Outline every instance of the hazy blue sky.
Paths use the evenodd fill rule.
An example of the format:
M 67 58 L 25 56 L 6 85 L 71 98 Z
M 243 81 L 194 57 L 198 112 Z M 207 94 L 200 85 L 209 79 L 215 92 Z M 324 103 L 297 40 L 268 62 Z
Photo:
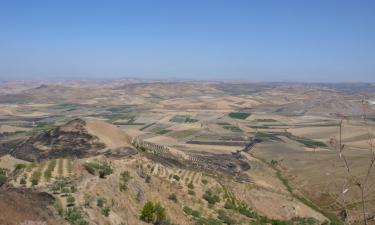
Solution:
M 144 1 L 140 0 L 128 1 L 74 1 L 0 0 L 0 79 L 39 78 L 105 78 L 128 77 L 157 78 L 230 79 L 264 80 L 269 81 L 375 81 L 375 1 L 345 0 L 273 0 L 246 1 L 234 0 L 198 0 Z

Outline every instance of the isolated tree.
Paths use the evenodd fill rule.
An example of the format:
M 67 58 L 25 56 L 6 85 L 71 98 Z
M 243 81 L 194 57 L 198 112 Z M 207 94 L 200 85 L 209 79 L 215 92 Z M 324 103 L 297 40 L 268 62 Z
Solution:
M 140 216 L 141 220 L 142 220 L 149 223 L 152 222 L 153 222 L 154 215 L 155 209 L 154 203 L 150 201 L 148 201 L 144 206 L 141 213 L 141 218 Z

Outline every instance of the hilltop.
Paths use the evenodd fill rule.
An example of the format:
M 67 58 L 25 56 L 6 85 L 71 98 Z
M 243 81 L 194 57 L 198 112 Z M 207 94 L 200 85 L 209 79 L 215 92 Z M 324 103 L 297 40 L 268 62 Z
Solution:
M 11 155 L 17 158 L 29 161 L 39 161 L 43 159 L 48 159 L 62 157 L 75 157 L 79 158 L 101 154 L 107 151 L 130 147 L 130 143 L 127 135 L 120 129 L 113 125 L 97 120 L 86 121 L 81 119 L 74 119 L 61 126 L 52 129 L 33 136 L 29 138 L 10 152 Z

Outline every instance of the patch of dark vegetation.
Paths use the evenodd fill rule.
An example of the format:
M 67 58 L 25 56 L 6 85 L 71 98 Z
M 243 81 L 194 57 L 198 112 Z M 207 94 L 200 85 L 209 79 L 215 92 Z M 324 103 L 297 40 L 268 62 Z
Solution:
M 276 122 L 278 121 L 274 119 L 270 119 L 266 118 L 268 119 L 255 119 L 254 122 Z
M 7 180 L 7 176 L 8 170 L 4 168 L 0 168 L 0 187 L 5 184 Z
M 165 134 L 170 132 L 170 130 L 164 129 L 162 130 L 160 130 L 156 132 L 156 134 L 161 135 Z
M 176 193 L 171 193 L 168 198 L 170 200 L 176 203 L 178 202 Z
M 145 125 L 145 123 L 141 123 L 127 122 L 115 122 L 112 124 L 119 125 L 139 125 L 137 126 L 141 125 Z
M 232 125 L 224 125 L 223 128 L 229 130 L 233 132 L 242 132 L 242 131 L 239 127 Z
M 324 142 L 318 141 L 303 137 L 292 136 L 292 138 L 290 138 L 302 144 L 307 147 L 311 148 L 320 147 L 329 147 Z
M 187 206 L 185 206 L 183 207 L 183 211 L 186 215 L 191 216 L 193 216 L 194 218 L 198 218 L 202 215 L 201 214 L 199 211 L 195 210 L 194 210 L 191 208 Z
M 128 183 L 132 178 L 129 172 L 130 171 L 123 171 L 120 175 L 120 180 L 119 187 L 120 191 L 124 191 L 128 190 Z
M 49 181 L 52 177 L 52 173 L 55 168 L 56 164 L 56 159 L 51 160 L 48 164 L 47 168 L 44 172 L 44 176 L 47 181 Z
M 207 201 L 208 204 L 210 205 L 214 205 L 219 202 L 220 202 L 220 197 L 212 192 L 211 190 L 207 190 L 203 195 L 202 198 Z
M 166 209 L 158 202 L 155 203 L 151 201 L 146 202 L 146 203 L 142 209 L 140 217 L 141 220 L 147 223 L 150 223 L 155 225 L 159 225 L 163 224 L 168 225 L 172 225 L 166 217 Z
M 223 126 L 228 125 L 232 125 L 230 123 L 226 122 L 219 122 L 216 124 Z
M 72 225 L 89 225 L 89 223 L 84 219 L 82 210 L 76 207 L 69 207 L 71 208 L 67 208 L 64 214 L 64 218 Z
M 110 165 L 96 162 L 88 162 L 84 164 L 84 167 L 88 173 L 95 175 L 97 171 L 98 173 L 100 178 L 107 178 L 105 177 L 113 173 L 113 170 Z
M 152 123 L 148 124 L 145 126 L 139 129 L 141 131 L 142 131 L 156 124 L 157 123 Z
M 248 125 L 248 127 L 255 129 L 267 129 L 272 128 L 270 126 L 266 125 Z
M 255 135 L 255 139 L 258 139 L 262 141 L 267 141 L 271 140 L 276 141 L 281 141 L 281 140 L 278 136 L 277 138 L 277 134 L 269 132 L 257 132 Z
M 229 112 L 229 117 L 231 118 L 245 120 L 249 115 L 250 117 L 250 113 L 244 112 L 231 112 L 230 114 Z
M 319 141 L 303 137 L 296 136 L 288 132 L 258 132 L 255 134 L 255 138 L 263 141 L 267 141 L 271 140 L 276 141 L 281 141 L 281 139 L 277 136 L 284 136 L 290 139 L 298 142 L 302 144 L 306 147 L 312 148 L 319 147 L 328 147 L 326 143 Z
M 191 118 L 189 115 L 188 115 L 177 115 L 170 119 L 171 122 L 180 123 L 194 123 L 200 120 L 196 119 Z
M 242 141 L 199 141 L 192 140 L 185 142 L 189 144 L 206 145 L 211 145 L 228 146 L 242 146 L 246 144 L 248 142 Z
M 172 177 L 174 180 L 179 181 L 180 179 L 181 178 L 177 175 L 175 173 Z

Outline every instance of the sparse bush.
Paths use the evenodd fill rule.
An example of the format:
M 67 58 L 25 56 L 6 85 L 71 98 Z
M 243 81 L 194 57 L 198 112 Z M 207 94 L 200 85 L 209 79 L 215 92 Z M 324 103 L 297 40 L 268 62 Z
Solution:
M 2 186 L 7 180 L 7 171 L 9 170 L 2 168 L 0 168 L 0 186 Z
M 204 185 L 208 184 L 208 180 L 204 179 L 201 180 L 201 181 Z
M 180 179 L 180 177 L 179 176 L 175 174 L 174 176 L 173 174 L 173 179 L 175 179 L 177 181 L 181 180 Z
M 243 205 L 239 207 L 238 206 L 237 210 L 239 213 L 250 218 L 254 218 L 257 217 L 257 213 L 256 213 L 250 209 Z
M 20 180 L 20 184 L 22 185 L 26 185 L 27 181 L 26 182 L 26 177 L 22 177 Z
M 151 181 L 151 176 L 147 175 L 145 179 L 146 184 L 147 183 L 150 183 Z
M 154 203 L 150 201 L 148 201 L 144 206 L 141 212 L 141 214 L 140 219 L 146 222 L 156 224 L 154 225 L 165 224 L 169 224 L 169 221 L 166 220 L 166 214 L 164 206 L 163 208 L 160 203 Z
M 2 174 L 0 174 L 0 185 L 1 187 L 4 183 L 5 185 L 5 183 L 7 180 L 7 179 L 6 175 Z
M 110 212 L 110 208 L 108 207 L 103 207 L 101 210 L 102 215 L 106 216 L 107 217 L 108 217 Z
M 189 195 L 195 195 L 195 192 L 194 191 L 189 189 L 188 192 Z
M 188 187 L 190 189 L 194 189 L 194 186 L 192 182 L 193 181 L 189 182 Z
M 88 173 L 89 171 L 89 173 L 94 175 L 97 168 L 97 164 L 93 163 L 86 163 L 84 164 L 84 168 L 85 168 Z
M 113 169 L 108 165 L 100 165 L 99 172 L 99 176 L 100 178 L 104 178 L 108 175 L 109 175 L 113 173 Z
M 155 220 L 154 224 L 159 224 L 164 221 L 166 220 L 166 215 L 165 208 L 161 206 L 161 204 L 160 203 L 156 203 L 155 206 Z
M 175 193 L 173 193 L 169 195 L 168 199 L 173 201 L 173 202 L 177 203 L 177 197 Z
M 97 207 L 102 208 L 106 202 L 106 199 L 102 198 L 98 198 L 97 201 Z
M 196 225 L 222 225 L 222 221 L 219 220 L 214 218 L 206 218 L 200 217 L 196 219 L 195 224 Z
M 219 196 L 212 193 L 212 191 L 208 190 L 207 190 L 202 197 L 204 199 L 210 204 L 213 205 L 217 203 L 218 202 L 220 202 L 220 198 Z
M 18 163 L 16 164 L 15 164 L 14 168 L 16 171 L 21 170 L 25 168 L 26 168 L 26 164 Z
M 191 214 L 193 217 L 200 217 L 201 215 L 199 211 L 195 210 L 193 210 Z
M 237 221 L 229 216 L 225 211 L 221 209 L 221 210 L 218 211 L 218 219 L 222 220 L 225 224 L 229 225 L 233 225 L 237 223 Z
M 227 200 L 225 204 L 224 203 L 224 208 L 229 209 L 235 209 L 236 207 L 233 202 L 232 202 L 228 200 Z
M 99 174 L 100 179 L 101 178 L 105 178 L 108 174 L 109 175 L 113 173 L 113 170 L 110 165 L 97 163 L 98 162 L 88 162 L 84 164 L 85 169 L 89 172 L 89 173 L 94 175 L 97 170 Z
M 45 169 L 44 176 L 47 181 L 49 181 L 52 177 L 52 173 L 56 165 L 56 160 L 51 160 L 48 165 L 46 171 Z
M 186 206 L 183 207 L 183 212 L 188 215 L 191 215 L 193 211 L 190 207 Z
M 119 188 L 120 186 L 120 191 L 125 191 L 128 189 L 128 185 L 127 187 L 128 182 L 132 177 L 130 175 L 129 171 L 125 171 L 120 174 L 120 181 Z
M 33 172 L 32 177 L 31 175 L 30 181 L 32 184 L 32 186 L 38 185 L 41 175 L 41 174 L 40 170 L 36 170 L 38 171 Z
M 183 211 L 186 215 L 190 215 L 194 217 L 199 217 L 201 216 L 199 211 L 191 209 L 190 207 L 186 206 L 183 207 Z
M 153 202 L 149 201 L 147 201 L 142 210 L 140 219 L 144 221 L 149 223 L 152 222 L 153 222 L 155 207 Z
M 67 207 L 69 207 L 74 206 L 75 202 L 75 198 L 71 195 L 70 194 L 67 198 Z
M 72 225 L 89 225 L 89 223 L 88 222 L 84 220 L 81 210 L 75 207 L 71 207 L 73 208 L 67 208 L 67 210 L 65 212 L 65 219 Z

